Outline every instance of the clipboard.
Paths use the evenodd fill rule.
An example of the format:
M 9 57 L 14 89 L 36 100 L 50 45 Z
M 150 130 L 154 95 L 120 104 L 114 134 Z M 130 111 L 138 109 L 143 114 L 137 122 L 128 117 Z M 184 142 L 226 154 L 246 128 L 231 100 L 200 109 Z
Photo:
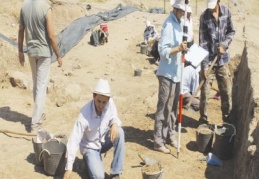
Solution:
M 185 60 L 189 62 L 194 68 L 197 68 L 200 64 L 209 54 L 209 52 L 203 48 L 194 43 L 190 48 L 185 55 Z

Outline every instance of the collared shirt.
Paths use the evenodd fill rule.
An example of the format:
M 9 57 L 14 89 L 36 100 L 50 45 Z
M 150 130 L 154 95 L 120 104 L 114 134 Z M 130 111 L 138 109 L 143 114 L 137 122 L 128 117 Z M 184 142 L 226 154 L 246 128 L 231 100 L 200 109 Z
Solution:
M 226 7 L 222 5 L 219 5 L 219 16 L 218 23 L 215 18 L 209 9 L 206 10 L 201 14 L 200 19 L 199 36 L 199 40 L 200 46 L 209 51 L 209 56 L 204 59 L 202 63 L 204 67 L 205 70 L 207 70 L 209 65 L 211 64 L 213 60 L 217 55 L 217 47 L 220 45 L 225 49 L 226 53 L 220 56 L 217 63 L 215 65 L 221 66 L 228 63 L 230 58 L 228 48 L 232 40 L 235 33 L 235 32 L 232 21 L 231 16 L 230 10 Z
M 199 85 L 199 74 L 200 66 L 197 67 L 197 69 L 195 69 L 190 65 L 185 67 L 184 66 L 183 77 L 183 94 L 189 93 L 194 94 L 196 91 Z M 197 93 L 197 96 L 199 96 L 199 93 Z
M 71 134 L 67 144 L 67 159 L 66 170 L 72 170 L 73 165 L 78 148 L 80 146 L 80 151 L 83 155 L 87 149 L 91 149 L 100 150 L 103 142 L 104 142 L 105 133 L 109 130 L 113 123 L 117 123 L 121 127 L 121 122 L 117 115 L 117 109 L 111 97 L 103 111 L 101 116 L 97 116 L 95 109 L 94 100 L 93 100 L 88 103 L 82 108 L 80 113 L 75 123 Z
M 169 16 L 165 21 L 162 27 L 161 36 L 160 40 L 159 41 L 159 49 L 160 57 L 159 66 L 156 75 L 165 77 L 173 81 L 174 82 L 180 82 L 181 78 L 181 52 L 177 53 L 173 55 L 170 54 L 172 48 L 179 46 L 181 44 L 183 35 L 182 27 L 181 23 L 174 14 L 172 11 Z

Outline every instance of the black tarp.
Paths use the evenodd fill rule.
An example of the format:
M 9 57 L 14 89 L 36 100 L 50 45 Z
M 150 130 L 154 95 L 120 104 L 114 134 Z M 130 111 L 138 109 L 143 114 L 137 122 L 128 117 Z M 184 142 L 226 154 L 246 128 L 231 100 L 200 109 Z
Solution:
M 80 42 L 80 41 L 85 35 L 87 33 L 94 27 L 104 22 L 106 22 L 118 19 L 127 15 L 135 11 L 140 10 L 137 8 L 132 6 L 128 6 L 124 7 L 120 4 L 114 9 L 106 12 L 95 14 L 97 15 L 88 16 L 80 18 L 74 21 L 66 28 L 59 33 L 57 37 L 58 39 L 58 46 L 62 57 L 72 48 L 77 44 Z M 52 57 L 52 62 L 56 61 L 56 57 L 54 53 Z

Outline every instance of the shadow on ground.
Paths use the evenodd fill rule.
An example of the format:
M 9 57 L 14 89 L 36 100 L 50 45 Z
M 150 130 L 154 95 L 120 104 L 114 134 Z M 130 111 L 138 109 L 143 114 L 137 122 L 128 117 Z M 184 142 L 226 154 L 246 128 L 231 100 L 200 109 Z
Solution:
M 125 141 L 128 142 L 136 143 L 141 145 L 149 149 L 153 150 L 153 130 L 142 130 L 138 128 L 135 128 L 131 126 L 125 126 L 123 127 L 125 134 Z
M 30 123 L 31 119 L 31 118 L 26 115 L 20 113 L 15 111 L 12 111 L 10 107 L 8 106 L 4 106 L 6 107 L 1 107 L 0 110 L 0 118 L 2 118 L 7 121 L 14 122 L 19 122 L 24 125 Z

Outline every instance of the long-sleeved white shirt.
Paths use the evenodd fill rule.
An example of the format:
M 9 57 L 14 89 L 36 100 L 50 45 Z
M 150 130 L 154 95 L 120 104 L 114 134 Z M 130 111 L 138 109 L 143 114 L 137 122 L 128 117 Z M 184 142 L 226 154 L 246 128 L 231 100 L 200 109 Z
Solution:
M 110 98 L 103 111 L 101 116 L 97 116 L 94 104 L 94 100 L 92 100 L 83 107 L 75 123 L 67 144 L 67 159 L 66 170 L 72 170 L 78 147 L 80 147 L 80 151 L 83 155 L 88 148 L 97 150 L 101 149 L 101 145 L 104 141 L 105 133 L 109 130 L 113 123 L 117 123 L 121 127 L 121 122 L 117 115 L 117 110 L 112 98 Z
M 191 66 L 186 66 L 185 68 L 184 66 L 183 75 L 183 94 L 189 93 L 189 92 L 193 94 L 197 89 L 199 85 L 199 76 L 200 66 L 197 67 L 197 69 L 195 69 Z M 199 93 L 196 95 L 199 96 Z

